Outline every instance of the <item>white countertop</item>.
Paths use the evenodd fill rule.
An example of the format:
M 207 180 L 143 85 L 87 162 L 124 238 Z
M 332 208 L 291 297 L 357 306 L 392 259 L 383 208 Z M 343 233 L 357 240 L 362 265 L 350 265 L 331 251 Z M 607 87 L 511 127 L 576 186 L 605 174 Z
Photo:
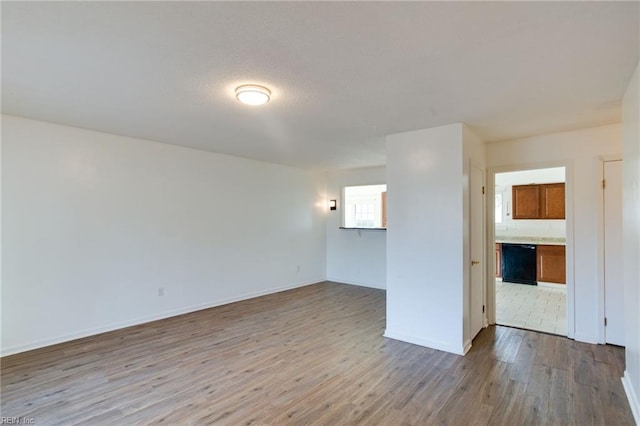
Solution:
M 566 245 L 566 238 L 550 237 L 540 237 L 518 236 L 502 236 L 496 235 L 495 240 L 496 243 L 524 244 L 547 245 Z

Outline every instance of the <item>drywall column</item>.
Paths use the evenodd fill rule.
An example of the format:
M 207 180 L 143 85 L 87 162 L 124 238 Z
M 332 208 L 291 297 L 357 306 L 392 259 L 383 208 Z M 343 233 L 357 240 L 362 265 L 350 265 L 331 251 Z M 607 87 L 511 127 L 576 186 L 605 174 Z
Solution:
M 623 102 L 623 222 L 624 238 L 623 242 L 624 256 L 624 266 L 626 331 L 626 367 L 623 382 L 636 422 L 640 424 L 640 403 L 638 399 L 640 388 L 640 316 L 639 312 L 640 302 L 640 171 L 640 105 L 639 65 L 635 71 L 626 91 Z
M 464 354 L 463 317 L 464 284 L 463 269 L 464 250 L 463 233 L 463 124 L 454 124 L 435 128 L 386 136 L 387 154 L 388 221 L 387 242 L 387 326 L 384 336 L 458 354 Z

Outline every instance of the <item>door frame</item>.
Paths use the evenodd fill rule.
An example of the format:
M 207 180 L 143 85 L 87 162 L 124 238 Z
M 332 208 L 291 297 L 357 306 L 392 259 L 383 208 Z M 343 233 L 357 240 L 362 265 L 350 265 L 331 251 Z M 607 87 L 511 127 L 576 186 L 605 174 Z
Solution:
M 468 324 L 470 332 L 469 338 L 472 340 L 477 334 L 474 335 L 472 330 L 473 292 L 473 265 L 471 265 L 473 248 L 472 239 L 471 218 L 474 213 L 472 200 L 473 194 L 473 188 L 471 182 L 472 168 L 480 170 L 481 186 L 484 190 L 481 199 L 481 204 L 478 209 L 482 217 L 480 221 L 480 229 L 481 233 L 480 238 L 480 263 L 478 266 L 482 269 L 480 273 L 481 278 L 481 282 L 479 286 L 482 292 L 481 296 L 482 304 L 485 308 L 482 317 L 481 326 L 477 333 L 489 325 L 488 319 L 487 300 L 487 270 L 486 263 L 489 258 L 485 249 L 487 240 L 486 226 L 482 226 L 484 221 L 486 224 L 487 208 L 487 170 L 480 164 L 471 159 L 469 162 L 469 262 L 467 265 L 469 276 L 469 322 Z
M 597 303 L 598 317 L 598 343 L 606 344 L 606 331 L 604 321 L 606 312 L 605 307 L 605 240 L 604 219 L 605 215 L 604 196 L 604 188 L 601 188 L 600 197 L 598 197 L 598 248 L 598 299 Z M 604 156 L 600 156 L 599 179 L 600 183 L 604 181 L 604 168 L 606 162 L 617 161 L 623 161 L 623 155 L 608 155 Z
M 487 169 L 486 184 L 486 200 L 495 200 L 495 174 L 501 173 L 558 167 L 565 167 L 565 202 L 566 238 L 566 303 L 567 325 L 567 337 L 574 339 L 575 333 L 575 290 L 574 267 L 574 183 L 574 172 L 573 161 L 552 161 L 546 162 L 525 163 L 514 165 L 491 167 Z M 486 290 L 487 317 L 489 324 L 496 324 L 495 246 L 495 213 L 494 204 L 486 202 L 485 216 L 486 220 L 486 226 L 487 244 L 485 248 L 486 259 L 493 259 L 492 263 L 487 261 Z

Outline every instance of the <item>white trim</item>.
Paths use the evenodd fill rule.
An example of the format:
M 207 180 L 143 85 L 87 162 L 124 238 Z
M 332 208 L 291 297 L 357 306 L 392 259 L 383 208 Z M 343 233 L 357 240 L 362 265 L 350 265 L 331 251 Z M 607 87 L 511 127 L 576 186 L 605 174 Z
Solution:
M 640 404 L 636 393 L 633 387 L 629 374 L 626 369 L 622 378 L 621 378 L 624 389 L 627 396 L 630 407 L 636 424 L 640 424 Z
M 413 336 L 407 334 L 395 332 L 386 328 L 384 335 L 382 336 L 401 341 L 426 347 L 451 353 L 459 355 L 465 355 L 466 351 L 465 350 L 466 344 L 458 347 L 442 341 L 436 341 L 419 337 Z M 471 345 L 469 341 L 469 349 Z
M 567 338 L 598 344 L 597 337 L 595 342 L 591 336 L 575 336 L 575 278 L 574 269 L 575 265 L 574 252 L 574 164 L 573 159 L 565 161 L 547 161 L 532 163 L 521 163 L 504 166 L 496 166 L 487 168 L 487 197 L 495 198 L 495 174 L 527 170 L 560 167 L 565 167 L 565 211 L 566 229 L 565 237 L 566 259 L 566 285 Z M 491 279 L 495 274 L 495 268 L 492 264 L 488 269 L 487 276 L 487 317 L 490 324 L 496 324 L 495 287 L 495 279 Z M 494 209 L 487 209 L 487 253 L 495 253 L 495 226 Z M 495 255 L 491 255 L 492 261 L 495 265 Z
M 565 186 L 566 190 L 565 195 L 566 202 L 565 211 L 566 222 L 565 231 L 566 280 L 565 278 L 566 294 L 566 306 L 567 338 L 575 338 L 575 330 L 576 326 L 575 313 L 575 238 L 574 226 L 575 224 L 574 215 L 574 189 L 575 185 L 574 180 L 574 161 L 566 162 L 565 171 Z
M 597 306 L 598 316 L 598 329 L 599 343 L 606 344 L 606 327 L 604 322 L 606 315 L 606 291 L 605 268 L 605 205 L 604 201 L 605 193 L 605 187 L 600 187 L 599 191 L 597 216 L 598 214 L 598 280 L 598 302 Z M 605 178 L 605 163 L 619 161 L 624 161 L 620 155 L 610 155 L 608 156 L 600 156 L 600 164 L 598 178 L 600 182 L 604 182 Z
M 382 286 L 367 283 L 355 281 L 347 280 L 331 277 L 327 277 L 326 281 L 329 281 L 341 284 L 353 285 L 357 286 L 377 289 L 386 290 L 386 285 Z
M 463 353 L 466 355 L 468 353 L 472 346 L 472 342 L 471 340 L 467 340 L 464 345 L 463 349 Z
M 0 354 L 2 357 L 48 346 L 95 335 L 137 325 L 197 311 L 253 298 L 319 283 L 324 281 L 314 281 L 310 282 L 302 282 L 289 285 L 261 291 L 249 293 L 239 296 L 171 310 L 126 321 L 114 323 L 105 326 L 92 328 L 79 331 L 50 338 L 34 341 L 24 344 L 8 347 L 2 347 Z
M 597 267 L 598 271 L 597 282 L 597 318 L 598 324 L 597 328 L 598 338 L 598 343 L 606 344 L 606 329 L 604 324 L 605 312 L 605 276 L 604 265 L 605 253 L 604 240 L 605 236 L 604 227 L 604 187 L 600 186 L 598 190 L 599 192 L 597 199 L 598 206 L 596 211 L 597 217 L 597 245 L 598 249 L 597 256 Z M 600 157 L 598 176 L 598 182 L 604 182 L 604 173 L 605 161 Z
M 539 281 L 536 283 L 541 287 L 557 289 L 566 290 L 566 284 L 554 283 Z
M 599 342 L 599 336 L 597 335 L 590 335 L 578 333 L 575 333 L 573 337 L 576 341 L 593 344 L 598 344 Z
M 601 155 L 598 157 L 602 162 L 617 161 L 622 161 L 623 159 L 623 154 L 615 154 L 611 155 Z
M 482 300 L 483 310 L 482 321 L 479 332 L 488 325 L 487 316 L 488 294 L 487 279 L 487 260 L 489 257 L 487 253 L 487 231 L 486 227 L 487 205 L 487 193 L 486 189 L 487 183 L 487 173 L 486 166 L 476 161 L 472 158 L 469 158 L 468 183 L 468 187 L 471 188 L 471 169 L 474 167 L 481 171 L 483 195 L 481 199 L 481 206 L 482 220 L 480 221 L 481 233 L 481 251 L 479 254 L 480 265 L 482 269 L 480 286 L 482 290 Z M 471 229 L 472 204 L 471 202 L 472 194 L 470 189 L 468 196 L 469 210 L 468 233 L 468 251 L 469 257 L 466 261 L 469 275 L 466 291 L 468 292 L 468 301 L 467 307 L 469 314 L 466 323 L 466 329 L 471 331 L 472 296 L 472 277 L 473 273 L 471 265 L 472 252 Z M 464 343 L 464 353 L 466 354 L 471 347 L 471 339 Z M 495 250 L 490 251 L 492 260 L 494 255 Z M 477 333 L 470 337 L 473 339 Z M 495 205 L 492 201 L 491 206 Z
M 487 262 L 486 275 L 486 303 L 485 316 L 487 325 L 496 324 L 496 308 L 495 304 L 496 294 L 496 274 L 495 265 L 496 261 L 495 252 L 495 208 L 486 209 L 485 219 L 487 228 L 486 233 L 485 245 L 487 254 L 484 259 L 491 259 L 491 262 Z M 495 171 L 489 167 L 486 172 L 485 183 L 486 190 L 485 195 L 486 199 L 495 199 Z M 489 205 L 486 202 L 485 206 Z

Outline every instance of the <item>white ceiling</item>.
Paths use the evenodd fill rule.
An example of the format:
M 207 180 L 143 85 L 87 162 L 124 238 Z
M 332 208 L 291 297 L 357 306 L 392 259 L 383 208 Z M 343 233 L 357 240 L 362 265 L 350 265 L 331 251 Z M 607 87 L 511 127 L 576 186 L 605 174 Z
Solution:
M 618 122 L 621 118 L 620 101 L 639 57 L 639 2 L 533 2 L 529 3 L 377 2 L 251 2 L 127 2 L 11 3 L 2 1 L 2 109 L 4 113 L 311 169 L 330 169 L 380 165 L 385 163 L 384 135 L 463 121 L 488 141 Z M 273 90 L 272 102 L 260 108 L 242 106 L 233 97 L 233 88 L 242 83 L 265 84 Z

